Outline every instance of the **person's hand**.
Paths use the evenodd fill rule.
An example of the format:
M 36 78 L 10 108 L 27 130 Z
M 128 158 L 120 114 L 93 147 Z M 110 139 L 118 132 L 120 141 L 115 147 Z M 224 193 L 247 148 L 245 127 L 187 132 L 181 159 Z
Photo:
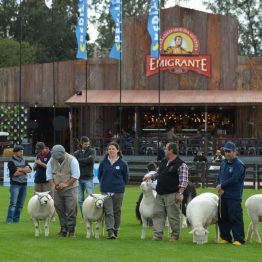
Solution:
M 39 165 L 41 165 L 42 161 L 38 159 L 34 161 L 36 162 L 35 163 Z
M 62 190 L 68 186 L 67 183 L 63 183 L 65 182 L 61 183 L 55 186 L 55 189 L 58 190 Z
M 219 192 L 217 193 L 221 195 L 225 192 L 224 191 L 221 186 L 221 184 L 220 184 L 216 186 L 216 191 Z
M 181 194 L 177 193 L 175 199 L 176 203 L 182 203 L 184 197 L 183 194 Z

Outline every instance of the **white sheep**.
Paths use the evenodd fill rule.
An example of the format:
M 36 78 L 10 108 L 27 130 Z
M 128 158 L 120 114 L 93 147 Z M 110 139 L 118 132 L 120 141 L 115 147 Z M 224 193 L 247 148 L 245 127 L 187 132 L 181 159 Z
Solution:
M 216 224 L 216 240 L 218 243 L 218 228 L 217 224 L 218 218 L 218 203 L 219 197 L 212 193 L 203 193 L 194 198 L 188 205 L 186 211 L 187 218 L 189 222 L 192 227 L 192 231 L 189 233 L 193 234 L 193 243 L 203 244 L 208 242 L 208 232 L 209 234 L 208 227 L 212 224 Z
M 156 192 L 157 191 L 153 190 L 151 182 L 147 182 L 145 181 L 141 183 L 140 187 L 143 193 L 143 197 L 140 204 L 139 209 L 140 215 L 141 213 L 142 226 L 141 239 L 145 239 L 146 235 L 146 231 L 148 226 L 148 220 L 151 219 L 152 219 L 153 215 L 154 206 L 156 197 Z
M 259 235 L 258 228 L 259 221 L 262 221 L 262 194 L 257 194 L 250 197 L 246 200 L 245 205 L 247 209 L 247 212 L 251 220 L 251 222 L 249 226 L 247 237 L 247 241 L 250 241 L 252 237 L 253 232 L 258 243 L 262 243 Z
M 49 192 L 36 192 L 34 196 L 30 198 L 27 208 L 29 215 L 33 221 L 35 226 L 35 236 L 38 237 L 40 233 L 39 219 L 40 220 L 45 220 L 45 236 L 47 237 L 49 234 L 49 223 L 55 212 L 54 202 Z
M 96 226 L 95 237 L 97 239 L 99 239 L 99 231 L 101 224 L 102 226 L 102 230 L 100 231 L 103 231 L 104 213 L 103 209 L 104 201 L 105 199 L 109 197 L 108 195 L 96 194 L 92 194 L 87 197 L 83 203 L 83 205 L 82 209 L 84 222 L 86 225 L 87 229 L 86 238 L 88 239 L 91 237 L 92 233 L 92 222 L 96 222 Z

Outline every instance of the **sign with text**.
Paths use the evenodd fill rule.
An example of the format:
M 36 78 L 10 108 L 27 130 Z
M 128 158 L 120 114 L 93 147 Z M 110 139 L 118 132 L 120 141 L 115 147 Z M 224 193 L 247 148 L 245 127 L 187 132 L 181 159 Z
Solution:
M 199 41 L 195 34 L 189 30 L 185 28 L 180 27 L 166 30 L 161 36 L 160 41 L 160 58 L 154 58 L 149 55 L 146 56 L 146 62 L 147 66 L 146 75 L 149 76 L 153 75 L 161 71 L 167 70 L 171 73 L 176 74 L 181 74 L 185 73 L 189 71 L 194 71 L 200 74 L 210 77 L 211 71 L 210 65 L 211 63 L 211 59 L 209 55 L 199 55 L 200 45 Z

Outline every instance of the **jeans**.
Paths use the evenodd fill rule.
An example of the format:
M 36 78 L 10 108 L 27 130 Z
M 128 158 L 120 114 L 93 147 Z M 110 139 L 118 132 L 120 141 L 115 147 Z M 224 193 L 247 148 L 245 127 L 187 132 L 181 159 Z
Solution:
M 94 187 L 93 178 L 87 180 L 81 179 L 79 180 L 78 195 L 78 200 L 80 208 L 81 213 L 82 215 L 82 208 L 85 197 L 85 190 L 88 196 L 89 195 L 94 193 Z
M 8 210 L 7 218 L 6 219 L 6 223 L 10 223 L 14 222 L 15 223 L 19 223 L 20 215 L 21 212 L 23 207 L 26 196 L 27 189 L 27 185 L 12 185 L 11 183 L 10 188 L 10 202 Z

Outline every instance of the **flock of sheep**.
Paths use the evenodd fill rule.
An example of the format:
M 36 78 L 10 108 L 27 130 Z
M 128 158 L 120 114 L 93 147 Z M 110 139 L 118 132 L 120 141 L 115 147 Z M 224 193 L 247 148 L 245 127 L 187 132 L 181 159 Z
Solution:
M 217 224 L 218 218 L 218 209 L 219 197 L 212 193 L 202 193 L 191 200 L 189 198 L 186 209 L 186 218 L 188 223 L 192 229 L 190 232 L 193 236 L 193 243 L 203 244 L 208 242 L 209 225 L 216 224 L 216 241 L 218 241 L 218 228 Z M 89 239 L 93 234 L 96 239 L 99 239 L 100 234 L 103 234 L 104 217 L 103 206 L 104 200 L 110 196 L 99 194 L 88 195 L 83 204 L 83 218 L 87 229 L 86 238 Z M 47 192 L 37 193 L 29 200 L 27 209 L 29 214 L 35 225 L 35 236 L 38 237 L 40 232 L 39 220 L 45 220 L 45 236 L 49 236 L 49 224 L 55 212 L 54 202 L 48 191 Z M 156 193 L 152 185 L 148 182 L 142 182 L 140 187 L 143 194 L 142 200 L 139 205 L 139 209 L 141 216 L 142 226 L 141 239 L 145 238 L 149 220 L 152 219 L 153 213 L 153 209 Z M 257 243 L 261 243 L 261 239 L 258 232 L 258 225 L 259 221 L 262 221 L 262 194 L 257 194 L 248 198 L 245 203 L 251 222 L 249 226 L 247 237 L 247 241 L 250 241 L 254 232 Z M 95 231 L 92 230 L 92 223 L 95 222 Z M 185 222 L 180 225 L 182 226 L 186 226 Z M 183 216 L 181 211 L 181 222 Z

